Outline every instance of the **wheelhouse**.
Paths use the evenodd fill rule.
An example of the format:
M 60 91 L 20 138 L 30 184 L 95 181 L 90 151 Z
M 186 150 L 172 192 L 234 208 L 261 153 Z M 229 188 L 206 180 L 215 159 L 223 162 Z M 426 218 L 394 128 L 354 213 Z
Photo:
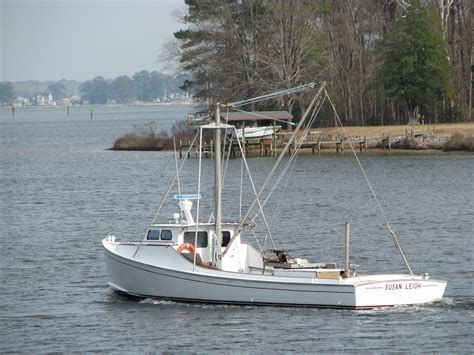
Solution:
M 210 265 L 213 261 L 213 253 L 215 252 L 217 241 L 214 224 L 208 223 L 199 224 L 198 229 L 196 234 L 196 226 L 190 226 L 186 224 L 177 223 L 175 224 L 155 224 L 150 227 L 146 235 L 146 242 L 159 245 L 162 244 L 171 245 L 177 250 L 182 244 L 187 243 L 192 244 L 199 256 L 199 260 L 205 265 Z M 238 223 L 222 223 L 222 238 L 221 247 L 227 247 L 235 233 Z M 236 239 L 237 244 L 241 241 L 238 236 Z

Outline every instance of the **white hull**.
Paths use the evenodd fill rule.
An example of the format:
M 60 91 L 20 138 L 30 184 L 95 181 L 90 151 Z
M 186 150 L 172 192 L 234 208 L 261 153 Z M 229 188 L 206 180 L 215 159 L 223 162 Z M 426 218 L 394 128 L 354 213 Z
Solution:
M 134 259 L 133 255 L 138 244 L 130 243 L 111 243 L 104 239 L 103 243 L 110 286 L 115 290 L 134 296 L 193 302 L 229 304 L 243 304 L 318 307 L 343 308 L 358 309 L 428 303 L 442 298 L 447 282 L 427 279 L 421 276 L 405 275 L 382 275 L 360 276 L 327 280 L 315 278 L 313 271 L 299 272 L 297 276 L 291 271 L 282 276 L 239 272 L 229 272 L 197 266 L 193 272 L 193 264 L 180 255 L 171 246 L 143 245 Z
M 261 127 L 245 127 L 244 129 L 245 139 L 251 139 L 268 138 L 273 136 L 275 131 L 276 132 L 282 127 L 280 126 L 263 126 Z M 239 129 L 236 129 L 237 134 L 236 132 L 238 138 L 242 140 L 243 136 L 242 128 Z

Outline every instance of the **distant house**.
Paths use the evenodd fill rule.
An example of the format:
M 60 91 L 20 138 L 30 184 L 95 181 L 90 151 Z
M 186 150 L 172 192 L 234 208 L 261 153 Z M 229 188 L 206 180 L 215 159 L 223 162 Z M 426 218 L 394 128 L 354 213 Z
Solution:
M 41 95 L 37 95 L 36 100 L 35 98 L 36 103 L 38 106 L 42 106 L 46 105 L 46 101 L 45 97 Z
M 29 100 L 22 97 L 18 97 L 12 102 L 12 106 L 17 107 L 23 107 L 28 105 L 29 104 Z
M 79 95 L 75 95 L 70 98 L 72 104 L 76 104 L 80 102 L 81 98 Z
M 71 99 L 67 98 L 64 98 L 59 101 L 59 105 L 66 106 L 71 104 Z
M 56 106 L 56 102 L 53 99 L 53 97 L 51 93 L 49 93 L 47 99 L 47 104 L 51 106 Z

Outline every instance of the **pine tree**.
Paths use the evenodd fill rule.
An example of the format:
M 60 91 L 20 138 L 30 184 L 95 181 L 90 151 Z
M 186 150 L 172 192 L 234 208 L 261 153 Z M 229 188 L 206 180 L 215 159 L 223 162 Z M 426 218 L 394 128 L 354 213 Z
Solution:
M 5 104 L 9 104 L 13 101 L 15 97 L 15 93 L 12 84 L 9 82 L 0 82 L 0 106 Z
M 405 16 L 399 19 L 390 32 L 383 39 L 380 49 L 384 62 L 378 75 L 383 83 L 386 94 L 390 98 L 404 101 L 407 105 L 409 117 L 415 119 L 418 111 L 422 114 L 427 114 L 429 106 L 450 98 L 453 94 L 451 67 L 448 58 L 447 46 L 443 36 L 441 21 L 436 9 L 432 5 L 422 6 L 419 0 L 414 0 Z

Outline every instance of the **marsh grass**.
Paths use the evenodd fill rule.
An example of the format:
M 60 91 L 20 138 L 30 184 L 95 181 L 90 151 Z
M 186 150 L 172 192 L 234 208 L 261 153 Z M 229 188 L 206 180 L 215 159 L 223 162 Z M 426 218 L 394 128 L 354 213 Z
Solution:
M 461 150 L 470 151 L 474 151 L 474 136 L 472 135 L 467 135 L 460 132 L 455 132 L 449 139 L 445 144 L 443 148 L 444 151 L 457 151 Z
M 396 149 L 406 149 L 417 150 L 426 149 L 422 144 L 419 139 L 412 137 L 405 137 L 405 138 L 398 142 L 393 144 L 392 147 Z
M 157 132 L 157 122 L 148 122 L 144 124 L 134 126 L 134 131 L 126 134 L 115 141 L 112 150 L 125 150 L 148 151 L 170 150 L 174 149 L 173 137 L 175 137 L 178 145 L 179 139 L 184 141 L 190 139 L 194 136 L 194 130 L 187 125 L 186 122 L 176 122 L 171 129 L 171 136 L 168 132 L 164 131 Z

